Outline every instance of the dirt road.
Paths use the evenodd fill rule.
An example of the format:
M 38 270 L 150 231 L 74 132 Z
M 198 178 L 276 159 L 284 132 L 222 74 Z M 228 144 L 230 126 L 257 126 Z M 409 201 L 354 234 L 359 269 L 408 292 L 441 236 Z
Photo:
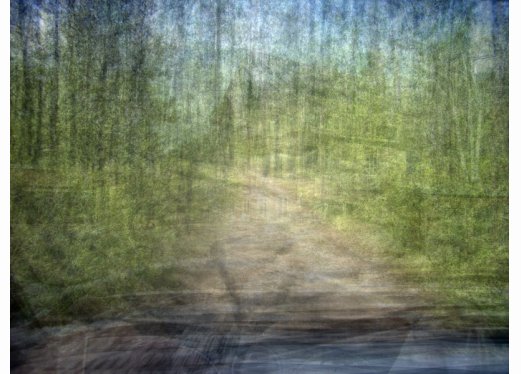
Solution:
M 241 184 L 240 195 L 233 209 L 219 216 L 218 222 L 195 230 L 189 241 L 202 255 L 176 262 L 176 268 L 182 282 L 181 290 L 137 295 L 139 307 L 118 319 L 62 329 L 47 336 L 45 343 L 17 351 L 21 364 L 14 372 L 39 372 L 43 370 L 58 372 L 209 372 L 230 373 L 285 372 L 314 373 L 331 372 L 366 373 L 459 372 L 461 368 L 475 372 L 508 372 L 508 343 L 488 341 L 477 332 L 457 333 L 433 328 L 428 313 L 430 304 L 414 288 L 399 281 L 389 264 L 350 236 L 327 225 L 299 204 L 297 199 L 273 179 L 250 174 Z
M 378 317 L 399 313 L 403 318 L 405 310 L 418 310 L 425 303 L 415 290 L 390 276 L 390 267 L 383 259 L 373 257 L 375 252 L 365 252 L 345 234 L 330 227 L 300 205 L 294 197 L 273 179 L 252 175 L 241 188 L 242 196 L 231 211 L 222 216 L 218 230 L 212 231 L 202 240 L 210 249 L 207 258 L 191 259 L 178 265 L 184 275 L 184 290 L 203 295 L 206 299 L 197 304 L 199 310 L 211 310 L 223 316 L 229 314 L 236 322 L 253 321 L 269 318 L 287 323 L 286 319 L 293 321 Z

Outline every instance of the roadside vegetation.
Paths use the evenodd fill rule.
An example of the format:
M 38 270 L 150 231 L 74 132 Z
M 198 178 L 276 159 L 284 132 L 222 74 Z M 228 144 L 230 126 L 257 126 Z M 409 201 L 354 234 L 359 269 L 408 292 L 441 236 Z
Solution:
M 13 321 L 34 321 L 45 324 L 98 315 L 108 308 L 109 295 L 179 287 L 180 282 L 169 263 L 180 257 L 193 255 L 186 239 L 199 221 L 215 222 L 234 198 L 234 174 L 255 171 L 267 177 L 280 179 L 295 196 L 341 230 L 349 232 L 356 223 L 368 223 L 382 234 L 381 250 L 402 266 L 404 277 L 433 294 L 441 308 L 457 310 L 456 317 L 484 326 L 506 327 L 508 319 L 508 1 L 415 2 L 338 0 L 257 2 L 168 0 L 116 2 L 41 0 L 11 2 L 11 304 Z

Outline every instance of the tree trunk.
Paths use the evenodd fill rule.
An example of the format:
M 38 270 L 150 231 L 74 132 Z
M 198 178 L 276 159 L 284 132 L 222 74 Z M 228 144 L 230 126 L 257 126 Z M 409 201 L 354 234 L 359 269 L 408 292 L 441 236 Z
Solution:
M 53 59 L 54 65 L 52 81 L 51 101 L 51 105 L 49 121 L 49 130 L 51 159 L 54 164 L 57 160 L 58 154 L 58 132 L 59 110 L 59 90 L 60 86 L 59 82 L 60 74 L 60 56 L 59 33 L 59 21 L 60 23 L 59 14 L 59 0 L 54 0 L 53 7 L 54 18 L 53 21 Z

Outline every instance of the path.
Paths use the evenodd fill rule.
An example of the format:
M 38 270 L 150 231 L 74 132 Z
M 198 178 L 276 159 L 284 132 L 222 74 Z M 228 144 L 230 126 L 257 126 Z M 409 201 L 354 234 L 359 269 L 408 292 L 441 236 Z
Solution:
M 463 369 L 473 372 L 507 372 L 508 344 L 490 342 L 475 334 L 462 335 L 434 329 L 429 325 L 428 304 L 415 289 L 399 282 L 383 259 L 362 250 L 356 241 L 328 226 L 297 203 L 296 199 L 273 179 L 253 176 L 241 187 L 242 195 L 233 209 L 222 215 L 220 221 L 210 228 L 198 230 L 195 239 L 206 255 L 181 261 L 176 267 L 183 281 L 182 290 L 140 296 L 140 307 L 120 321 L 71 328 L 52 337 L 44 346 L 23 353 L 26 364 L 18 368 L 19 372 L 38 371 L 43 367 L 51 371 L 74 372 L 124 371 L 149 372 L 216 372 L 227 373 L 286 372 L 313 373 L 330 372 L 367 373 L 458 372 Z
M 252 321 L 269 318 L 285 323 L 289 317 L 292 321 L 379 317 L 395 313 L 403 314 L 404 310 L 417 309 L 423 302 L 414 290 L 406 287 L 389 276 L 389 266 L 382 260 L 362 251 L 348 238 L 319 220 L 296 202 L 294 198 L 272 178 L 255 177 L 242 187 L 243 196 L 232 211 L 223 216 L 218 232 L 205 239 L 211 249 L 208 257 L 202 260 L 192 259 L 181 265 L 185 276 L 184 288 L 205 297 L 198 306 L 199 310 L 212 310 L 222 315 L 230 313 L 237 322 Z

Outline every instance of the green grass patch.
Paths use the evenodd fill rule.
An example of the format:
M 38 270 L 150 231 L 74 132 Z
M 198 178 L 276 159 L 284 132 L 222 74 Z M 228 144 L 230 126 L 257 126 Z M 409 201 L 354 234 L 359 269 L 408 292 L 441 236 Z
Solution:
M 433 312 L 447 325 L 453 327 L 474 327 L 503 328 L 508 327 L 508 200 L 503 197 L 488 196 L 483 194 L 438 193 L 415 187 L 394 188 L 392 184 L 376 190 L 348 188 L 350 179 L 348 175 L 318 176 L 310 171 L 300 175 L 297 181 L 286 178 L 283 182 L 309 207 L 353 240 L 364 253 L 372 253 L 385 257 L 397 271 L 402 282 L 407 282 L 421 290 L 432 303 Z
M 73 319 L 90 318 L 112 309 L 123 310 L 127 307 L 125 300 L 110 296 L 166 289 L 176 289 L 180 284 L 175 269 L 175 262 L 181 258 L 193 255 L 183 238 L 191 233 L 197 222 L 209 221 L 228 204 L 233 195 L 229 193 L 227 183 L 215 175 L 212 168 L 179 163 L 176 167 L 148 169 L 127 169 L 96 171 L 77 169 L 59 170 L 11 169 L 11 284 L 15 291 L 12 318 L 16 321 L 32 320 L 42 324 L 66 322 Z

